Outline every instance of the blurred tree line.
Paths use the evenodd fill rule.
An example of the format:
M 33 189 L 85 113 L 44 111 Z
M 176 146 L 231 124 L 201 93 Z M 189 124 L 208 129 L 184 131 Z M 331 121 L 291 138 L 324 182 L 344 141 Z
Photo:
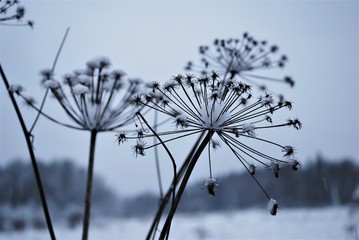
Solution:
M 42 220 L 39 195 L 31 165 L 29 161 L 16 160 L 11 162 L 10 164 L 0 169 L 0 230 L 9 229 L 20 229 L 25 227 L 26 222 L 38 222 Z M 51 214 L 56 219 L 65 219 L 71 228 L 82 222 L 83 205 L 85 194 L 86 170 L 75 165 L 72 160 L 63 160 L 46 164 L 40 160 L 38 164 Z M 108 188 L 100 177 L 95 176 L 93 184 L 93 216 L 118 216 L 121 210 L 118 198 L 114 192 Z M 43 222 L 39 226 L 46 227 Z
M 273 172 L 268 169 L 257 169 L 256 174 L 257 178 L 272 197 L 278 200 L 280 208 L 287 207 L 322 207 L 334 205 L 345 205 L 351 202 L 352 195 L 356 187 L 359 186 L 359 165 L 348 159 L 344 159 L 336 161 L 331 160 L 329 161 L 319 156 L 315 160 L 311 161 L 298 171 L 293 173 L 293 171 L 290 167 L 281 169 L 279 173 L 279 177 L 275 178 Z M 215 196 L 209 195 L 201 182 L 194 183 L 186 189 L 185 196 L 179 207 L 179 211 L 185 212 L 204 211 L 211 211 L 239 209 L 254 207 L 266 208 L 267 198 L 258 188 L 250 175 L 246 172 L 232 173 L 226 176 L 219 176 L 217 179 L 219 186 Z M 143 194 L 129 204 L 141 206 L 139 211 L 126 212 L 131 215 L 147 213 L 153 213 L 153 208 L 157 207 L 158 197 L 148 194 Z M 126 209 L 137 210 L 134 208 L 128 208 Z
M 279 200 L 280 207 L 318 207 L 334 205 L 343 205 L 350 202 L 352 194 L 359 183 L 359 165 L 348 159 L 337 161 L 328 161 L 320 157 L 316 158 L 294 174 L 290 168 L 282 168 L 279 174 L 279 178 L 275 178 L 273 172 L 267 169 L 258 169 L 255 175 L 272 197 Z M 185 192 L 184 198 L 180 205 L 179 210 L 183 212 L 241 209 L 249 207 L 264 207 L 267 200 L 263 193 L 258 189 L 250 175 L 246 171 L 217 177 L 219 187 L 215 196 L 209 195 L 201 182 L 193 182 Z M 51 212 L 56 216 L 60 217 L 64 215 L 70 221 L 80 220 L 83 205 L 86 175 L 85 169 L 78 167 L 70 159 L 46 164 L 38 162 Z M 93 193 L 93 210 L 94 216 L 129 216 L 152 215 L 157 209 L 159 201 L 159 196 L 152 193 L 144 193 L 135 197 L 124 199 L 117 196 L 114 191 L 108 188 L 100 177 L 95 175 Z M 29 205 L 39 205 L 37 190 L 30 164 L 23 161 L 14 161 L 0 170 L 0 206 L 7 206 L 13 208 Z
M 290 167 L 281 169 L 279 173 L 279 177 L 275 178 L 273 172 L 267 169 L 258 169 L 256 176 L 263 186 L 269 192 L 271 196 L 279 201 L 280 207 L 320 207 L 334 205 L 341 205 L 348 204 L 351 200 L 352 193 L 359 184 L 359 166 L 349 159 L 344 159 L 340 161 L 326 161 L 321 157 L 317 157 L 316 161 L 312 161 L 299 171 L 294 173 Z M 182 204 L 182 211 L 207 210 L 216 210 L 233 209 L 251 207 L 266 207 L 262 204 L 268 200 L 256 186 L 252 178 L 246 171 L 240 174 L 232 174 L 218 178 L 219 188 L 215 197 L 196 191 L 197 186 L 193 186 L 187 192 L 186 200 Z

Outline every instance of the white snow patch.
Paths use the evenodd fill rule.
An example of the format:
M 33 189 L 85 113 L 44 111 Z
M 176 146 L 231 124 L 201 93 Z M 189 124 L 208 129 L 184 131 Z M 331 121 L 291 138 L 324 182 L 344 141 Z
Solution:
M 262 239 L 314 239 L 319 240 L 338 239 L 346 239 L 345 225 L 348 218 L 348 209 L 344 207 L 338 208 L 315 208 L 307 209 L 303 208 L 291 209 L 283 209 L 274 217 L 263 209 L 252 209 L 233 211 L 210 213 L 201 213 L 177 214 L 174 218 L 171 229 L 170 239 Z M 89 239 L 144 239 L 151 224 L 152 218 L 130 218 L 126 219 L 111 219 L 95 220 L 91 221 L 91 227 L 89 233 Z M 28 229 L 27 230 L 16 232 L 0 232 L 0 239 L 7 239 L 11 240 L 20 239 L 50 239 L 46 229 L 39 230 Z M 67 228 L 65 224 L 55 223 L 54 225 L 56 234 L 58 239 L 80 239 L 82 230 L 81 224 L 75 228 L 71 229 Z

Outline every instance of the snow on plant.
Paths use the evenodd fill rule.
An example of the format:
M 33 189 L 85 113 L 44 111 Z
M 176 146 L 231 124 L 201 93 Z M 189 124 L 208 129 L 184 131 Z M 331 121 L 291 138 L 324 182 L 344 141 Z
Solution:
M 214 39 L 213 48 L 207 46 L 199 46 L 199 52 L 202 58 L 200 63 L 196 64 L 190 61 L 186 65 L 185 70 L 199 72 L 204 75 L 209 74 L 211 70 L 216 70 L 220 75 L 231 78 L 236 77 L 252 85 L 258 86 L 261 90 L 266 91 L 267 89 L 265 82 L 282 82 L 294 87 L 294 81 L 291 77 L 287 76 L 281 79 L 268 77 L 267 75 L 262 75 L 261 71 L 264 71 L 277 68 L 284 68 L 288 60 L 287 55 L 282 55 L 278 56 L 279 47 L 275 45 L 269 45 L 267 41 L 258 41 L 247 33 L 244 33 L 242 39 L 235 39 L 231 38 L 227 39 Z
M 285 165 L 291 165 L 295 171 L 301 166 L 294 156 L 294 147 L 280 144 L 265 138 L 261 138 L 259 132 L 272 130 L 282 127 L 293 127 L 298 130 L 303 126 L 297 118 L 289 119 L 279 123 L 273 123 L 272 117 L 277 111 L 292 108 L 292 103 L 286 100 L 275 102 L 271 95 L 267 93 L 257 98 L 252 97 L 250 86 L 233 78 L 220 78 L 216 72 L 197 78 L 193 75 L 178 75 L 161 86 L 156 82 L 149 84 L 149 91 L 140 95 L 136 95 L 133 100 L 136 104 L 155 111 L 172 119 L 176 129 L 156 132 L 152 131 L 146 120 L 140 112 L 137 113 L 141 125 L 149 127 L 151 131 L 144 130 L 141 135 L 133 136 L 126 136 L 127 139 L 137 139 L 137 143 L 134 148 L 137 155 L 144 155 L 145 151 L 160 144 L 164 145 L 169 142 L 194 135 L 204 133 L 201 143 L 189 163 L 184 177 L 176 194 L 175 200 L 162 232 L 162 237 L 168 234 L 170 223 L 188 180 L 195 165 L 204 150 L 208 145 L 209 179 L 205 181 L 205 186 L 210 194 L 214 196 L 218 183 L 212 175 L 210 148 L 214 146 L 218 147 L 218 142 L 211 144 L 213 137 L 219 138 L 221 142 L 239 161 L 250 174 L 271 203 L 270 214 L 275 215 L 279 203 L 268 195 L 255 176 L 255 167 L 261 165 L 272 170 L 275 176 L 279 176 L 280 169 Z M 268 148 L 276 150 L 277 154 L 273 156 L 255 148 L 256 142 L 266 144 Z M 158 137 L 161 143 L 149 145 L 143 140 L 150 137 Z M 176 189 L 176 181 L 172 189 Z
M 101 132 L 106 131 L 111 131 L 127 124 L 132 121 L 134 110 L 131 104 L 131 97 L 139 89 L 140 80 L 136 79 L 125 82 L 123 72 L 118 70 L 108 71 L 110 64 L 109 60 L 105 58 L 101 58 L 87 63 L 86 69 L 82 70 L 77 70 L 72 73 L 64 75 L 62 84 L 55 80 L 51 70 L 44 70 L 41 72 L 42 76 L 42 85 L 46 88 L 50 89 L 53 95 L 73 123 L 72 125 L 66 124 L 67 126 L 78 129 Z
M 139 79 L 124 81 L 124 72 L 117 70 L 109 71 L 110 63 L 108 59 L 104 58 L 100 58 L 88 62 L 85 70 L 77 70 L 72 73 L 64 75 L 63 82 L 59 82 L 54 77 L 53 70 L 43 70 L 41 73 L 42 77 L 41 82 L 43 87 L 46 88 L 46 92 L 50 91 L 72 123 L 67 123 L 61 122 L 43 111 L 43 102 L 40 107 L 35 106 L 34 102 L 23 94 L 22 87 L 17 85 L 10 86 L 10 91 L 16 93 L 24 99 L 27 104 L 37 110 L 41 115 L 58 124 L 74 129 L 89 131 L 91 133 L 90 142 L 89 160 L 86 189 L 83 230 L 83 239 L 87 239 L 90 219 L 91 199 L 95 147 L 97 134 L 100 132 L 113 131 L 128 124 L 133 121 L 134 114 L 141 107 L 134 107 L 132 100 L 132 96 L 138 91 L 141 83 Z

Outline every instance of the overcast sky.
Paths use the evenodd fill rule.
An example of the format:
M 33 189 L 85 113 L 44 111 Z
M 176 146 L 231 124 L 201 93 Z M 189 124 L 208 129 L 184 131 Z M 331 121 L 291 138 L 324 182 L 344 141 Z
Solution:
M 279 73 L 279 77 L 290 75 L 296 80 L 296 88 L 278 85 L 278 92 L 285 92 L 288 99 L 294 101 L 294 110 L 288 113 L 288 117 L 299 117 L 303 123 L 303 130 L 297 131 L 287 128 L 274 136 L 278 142 L 296 146 L 298 158 L 304 165 L 318 154 L 334 160 L 348 157 L 359 161 L 358 99 L 359 11 L 358 1 L 168 1 L 30 1 L 21 1 L 27 10 L 27 18 L 35 21 L 35 28 L 11 27 L 0 26 L 0 60 L 10 82 L 22 84 L 39 102 L 44 91 L 39 84 L 39 70 L 50 68 L 66 28 L 71 29 L 55 71 L 58 80 L 64 74 L 83 67 L 87 61 L 99 56 L 106 56 L 111 60 L 113 68 L 123 69 L 129 77 L 139 77 L 146 81 L 164 81 L 179 73 L 183 73 L 183 68 L 188 60 L 199 60 L 198 46 L 212 43 L 215 38 L 241 37 L 246 30 L 256 38 L 278 45 L 281 52 L 289 56 L 289 64 Z M 157 191 L 154 161 L 150 153 L 145 157 L 134 158 L 129 145 L 117 147 L 114 133 L 100 134 L 96 151 L 95 173 L 103 176 L 108 184 L 122 194 L 134 194 L 144 190 Z M 37 157 L 47 162 L 68 157 L 81 166 L 87 166 L 89 133 L 70 130 L 41 119 L 35 130 L 35 150 Z M 4 85 L 0 82 L 0 167 L 17 158 L 28 159 L 28 153 L 22 132 Z M 214 172 L 216 176 L 233 171 L 241 171 L 242 167 L 226 149 L 221 149 L 214 160 Z M 55 100 L 50 98 L 46 104 L 45 111 L 62 119 L 67 119 Z M 205 179 L 208 175 L 207 161 L 201 161 L 195 170 L 193 179 Z M 29 126 L 33 120 L 35 111 L 20 105 Z M 170 165 L 164 163 L 163 170 L 167 182 L 171 174 Z M 184 144 L 175 148 L 185 153 L 189 144 Z

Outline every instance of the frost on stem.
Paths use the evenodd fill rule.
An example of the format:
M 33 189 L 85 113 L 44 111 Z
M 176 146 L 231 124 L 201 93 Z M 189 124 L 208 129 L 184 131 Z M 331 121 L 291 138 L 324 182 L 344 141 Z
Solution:
M 211 141 L 215 135 L 219 138 L 221 145 L 225 146 L 227 151 L 231 152 L 252 177 L 267 197 L 271 199 L 268 194 L 255 176 L 255 172 L 258 165 L 271 169 L 274 173 L 275 177 L 279 177 L 279 169 L 284 165 L 290 165 L 295 170 L 299 168 L 299 164 L 294 155 L 294 147 L 280 144 L 269 139 L 265 139 L 260 137 L 262 131 L 271 131 L 288 126 L 294 126 L 298 131 L 302 126 L 298 119 L 284 121 L 277 123 L 270 117 L 280 111 L 289 110 L 293 107 L 284 101 L 275 101 L 269 93 L 253 98 L 250 86 L 233 78 L 212 72 L 212 74 L 203 76 L 197 78 L 193 75 L 177 75 L 161 86 L 156 81 L 147 85 L 147 90 L 135 97 L 136 105 L 143 107 L 143 110 L 155 111 L 164 117 L 172 119 L 175 128 L 171 130 L 158 126 L 157 135 L 166 143 L 174 142 L 181 138 L 185 138 L 203 133 L 213 132 Z M 139 139 L 133 149 L 135 154 L 143 155 L 145 150 L 156 146 L 159 144 L 144 145 L 142 141 L 146 138 L 151 138 L 155 136 L 152 132 L 144 131 L 140 134 L 127 134 L 127 139 Z M 210 177 L 204 184 L 210 194 L 215 196 L 215 191 L 218 185 L 212 175 L 211 157 L 208 157 Z M 219 142 L 209 141 L 208 146 L 208 155 L 219 146 Z M 256 141 L 266 145 L 265 151 L 256 149 Z

